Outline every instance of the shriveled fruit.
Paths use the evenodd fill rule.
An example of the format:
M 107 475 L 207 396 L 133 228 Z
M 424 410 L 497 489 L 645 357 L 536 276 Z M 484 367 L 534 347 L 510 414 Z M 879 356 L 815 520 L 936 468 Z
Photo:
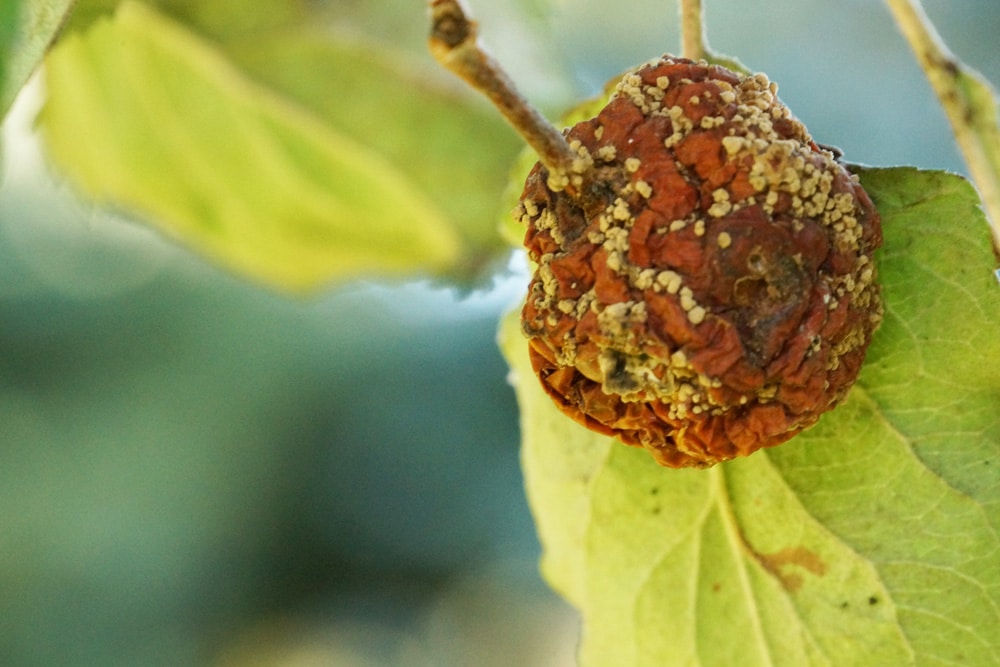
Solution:
M 537 266 L 522 315 L 533 364 L 547 392 L 566 413 L 587 426 L 649 449 L 659 462 L 672 467 L 709 465 L 786 441 L 840 401 L 855 380 L 881 310 L 872 253 L 881 243 L 879 216 L 855 178 L 827 151 L 814 144 L 804 127 L 775 96 L 776 87 L 762 75 L 745 77 L 717 66 L 666 57 L 625 76 L 612 99 L 596 118 L 575 125 L 566 137 L 588 167 L 586 178 L 555 177 L 539 163 L 528 176 L 518 213 L 527 228 L 525 246 Z
M 626 75 L 600 114 L 560 135 L 518 97 L 498 67 L 475 44 L 475 24 L 467 21 L 455 0 L 434 0 L 435 27 L 431 48 L 442 62 L 488 94 L 541 157 L 528 177 L 516 214 L 526 227 L 525 246 L 536 268 L 521 318 L 532 362 L 545 390 L 565 413 L 587 427 L 649 450 L 658 462 L 668 467 L 707 466 L 787 441 L 841 401 L 856 379 L 868 344 L 883 315 L 872 254 L 881 244 L 880 220 L 869 197 L 829 150 L 820 148 L 776 96 L 776 87 L 763 75 L 746 76 L 709 64 L 667 56 Z

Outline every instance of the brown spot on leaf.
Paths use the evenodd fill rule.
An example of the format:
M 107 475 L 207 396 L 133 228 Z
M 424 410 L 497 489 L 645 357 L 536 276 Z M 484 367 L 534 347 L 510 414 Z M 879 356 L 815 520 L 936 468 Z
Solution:
M 818 577 L 825 575 L 827 566 L 817 553 L 806 548 L 800 546 L 787 548 L 768 554 L 756 554 L 758 560 L 765 569 L 779 579 L 786 590 L 791 593 L 798 591 L 804 583 L 803 573 L 807 572 Z

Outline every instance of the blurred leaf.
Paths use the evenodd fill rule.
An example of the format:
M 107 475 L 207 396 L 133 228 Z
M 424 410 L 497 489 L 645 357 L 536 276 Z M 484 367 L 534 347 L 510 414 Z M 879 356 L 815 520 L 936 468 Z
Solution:
M 507 181 L 507 169 L 521 143 L 499 114 L 459 87 L 443 88 L 441 79 L 453 84 L 449 75 L 426 55 L 420 60 L 369 39 L 312 27 L 300 27 L 225 45 L 228 54 L 246 73 L 306 107 L 330 124 L 385 156 L 445 210 L 473 253 L 467 260 L 474 265 L 497 254 L 504 246 L 492 223 L 497 201 Z
M 319 4 L 310 0 L 260 0 L 251 4 L 244 0 L 150 0 L 145 0 L 143 4 L 155 7 L 159 11 L 177 21 L 214 40 L 223 40 L 256 32 L 260 33 L 303 22 L 313 17 Z M 67 26 L 67 30 L 84 31 L 96 20 L 111 16 L 125 0 L 77 0 Z M 247 11 L 251 5 L 254 11 Z
M 995 469 L 1000 460 L 1000 292 L 993 278 L 989 236 L 974 190 L 958 176 L 910 169 L 864 170 L 862 180 L 884 217 L 885 247 L 878 256 L 886 306 L 885 322 L 873 341 L 863 373 L 847 402 L 788 444 L 703 471 L 660 469 L 646 453 L 584 430 L 558 412 L 533 376 L 515 315 L 504 321 L 500 340 L 518 379 L 526 485 L 545 551 L 542 570 L 553 585 L 581 610 L 585 622 L 581 665 L 831 665 L 1000 664 L 1000 490 Z
M 73 4 L 73 0 L 3 0 L 0 4 L 0 120 L 5 116 L 19 91 L 43 57 Z
M 388 159 L 441 207 L 467 246 L 462 263 L 448 278 L 477 277 L 505 248 L 492 223 L 497 198 L 507 181 L 507 167 L 521 143 L 497 113 L 432 60 L 426 48 L 426 6 L 409 0 L 393 0 L 381 3 L 266 0 L 247 13 L 244 0 L 223 0 L 206 4 L 191 0 L 157 0 L 153 4 L 166 14 L 210 39 L 240 72 L 315 114 L 323 121 Z M 120 0 L 81 0 L 70 25 L 78 29 L 111 12 Z
M 81 189 L 98 200 L 119 205 L 148 218 L 151 223 L 235 271 L 283 288 L 304 289 L 362 274 L 398 275 L 422 271 L 446 272 L 461 258 L 461 244 L 442 212 L 390 163 L 352 138 L 331 130 L 305 111 L 246 79 L 209 45 L 141 3 L 124 2 L 112 20 L 100 19 L 83 35 L 70 35 L 52 52 L 47 62 L 48 100 L 40 121 L 52 158 Z

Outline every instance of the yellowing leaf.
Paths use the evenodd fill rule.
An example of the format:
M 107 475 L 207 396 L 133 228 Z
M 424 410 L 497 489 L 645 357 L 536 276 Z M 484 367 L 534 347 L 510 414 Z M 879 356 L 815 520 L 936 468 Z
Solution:
M 988 230 L 971 187 L 957 176 L 906 169 L 866 170 L 861 177 L 884 217 L 885 247 L 878 256 L 887 316 L 873 343 L 862 376 L 846 402 L 790 443 L 703 471 L 662 469 L 645 453 L 587 431 L 559 413 L 533 377 L 515 313 L 503 323 L 500 342 L 513 369 L 521 408 L 526 486 L 544 549 L 543 573 L 580 610 L 584 621 L 581 666 L 760 666 L 1000 665 L 1000 372 L 1000 290 L 994 280 Z
M 72 6 L 72 0 L 3 0 L 0 4 L 0 120 L 6 114 L 17 94 L 41 60 Z
M 390 275 L 445 271 L 460 259 L 463 247 L 441 211 L 394 166 L 351 138 L 334 132 L 311 115 L 245 78 L 208 44 L 140 3 L 124 2 L 112 20 L 98 19 L 84 35 L 67 37 L 50 55 L 46 64 L 49 98 L 42 115 L 42 128 L 53 160 L 90 196 L 137 213 L 162 230 L 235 271 L 273 285 L 296 290 L 314 288 L 326 282 L 367 274 Z M 343 104 L 350 104 L 350 91 L 343 91 Z
M 226 52 L 244 72 L 304 106 L 319 117 L 387 157 L 443 209 L 470 250 L 468 268 L 474 271 L 478 265 L 507 251 L 492 222 L 498 196 L 507 181 L 507 166 L 522 144 L 498 113 L 462 88 L 438 85 L 438 78 L 451 85 L 451 75 L 432 62 L 423 43 L 419 57 L 365 38 L 353 37 L 312 24 L 225 43 Z M 413 6 L 414 18 L 423 17 L 423 7 Z M 350 91 L 350 104 L 344 104 L 344 91 Z

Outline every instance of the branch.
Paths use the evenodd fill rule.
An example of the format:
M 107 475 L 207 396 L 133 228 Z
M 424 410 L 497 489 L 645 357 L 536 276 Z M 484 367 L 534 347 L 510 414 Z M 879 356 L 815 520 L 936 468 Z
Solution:
M 500 66 L 479 44 L 477 24 L 469 19 L 458 0 L 432 0 L 430 4 L 432 21 L 432 27 L 429 45 L 432 54 L 441 64 L 489 98 L 519 134 L 536 152 L 542 162 L 557 181 L 570 174 L 582 172 L 581 158 L 570 146 L 562 134 L 518 93 L 513 83 Z
M 1000 127 L 998 123 L 996 99 L 988 83 L 977 74 L 964 67 L 944 44 L 918 0 L 886 0 L 900 30 L 912 48 L 950 122 L 959 148 L 965 160 L 974 183 L 980 192 L 985 213 L 992 229 L 994 248 L 1000 255 Z

